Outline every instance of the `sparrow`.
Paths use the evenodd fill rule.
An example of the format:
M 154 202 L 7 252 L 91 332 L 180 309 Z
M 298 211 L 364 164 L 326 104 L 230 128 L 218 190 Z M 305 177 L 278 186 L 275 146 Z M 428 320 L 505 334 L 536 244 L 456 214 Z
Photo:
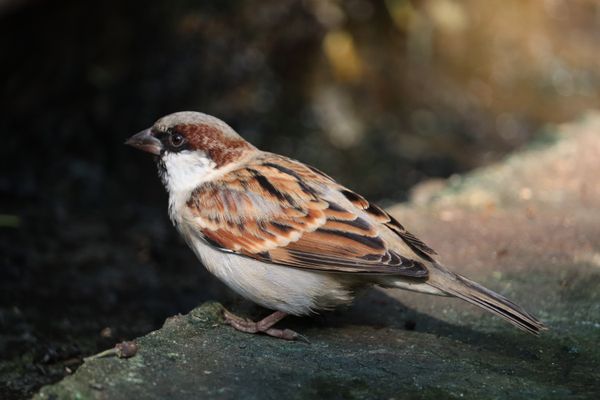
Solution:
M 224 321 L 235 329 L 249 333 L 261 333 L 288 340 L 303 338 L 291 329 L 278 329 L 273 326 L 287 315 L 303 316 L 352 302 L 358 290 L 371 286 L 405 289 L 429 294 L 458 297 L 501 317 L 525 331 L 536 334 L 546 328 L 542 322 L 509 299 L 443 267 L 435 251 L 414 235 L 384 210 L 314 167 L 284 156 L 260 150 L 245 140 L 226 123 L 212 116 L 197 112 L 177 112 L 161 118 L 151 127 L 127 139 L 126 144 L 154 155 L 160 177 L 169 195 L 168 210 L 171 221 L 204 266 L 215 276 L 240 295 L 274 312 L 256 323 L 224 310 Z

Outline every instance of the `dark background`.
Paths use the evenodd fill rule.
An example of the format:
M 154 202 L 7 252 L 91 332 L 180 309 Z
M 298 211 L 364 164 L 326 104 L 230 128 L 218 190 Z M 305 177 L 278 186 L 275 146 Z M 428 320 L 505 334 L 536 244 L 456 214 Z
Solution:
M 222 118 L 258 147 L 310 162 L 361 193 L 386 205 L 406 199 L 411 185 L 431 177 L 444 177 L 490 163 L 533 139 L 548 124 L 576 118 L 587 109 L 598 107 L 600 92 L 600 7 L 596 1 L 442 0 L 416 1 L 309 1 L 281 0 L 251 1 L 0 1 L 0 105 L 1 159 L 0 194 L 0 399 L 24 398 L 41 385 L 57 380 L 81 364 L 81 358 L 157 328 L 168 316 L 188 310 L 207 298 L 232 302 L 233 296 L 207 275 L 171 227 L 166 214 L 166 198 L 150 158 L 122 145 L 128 136 L 151 125 L 159 116 L 181 110 L 199 110 Z

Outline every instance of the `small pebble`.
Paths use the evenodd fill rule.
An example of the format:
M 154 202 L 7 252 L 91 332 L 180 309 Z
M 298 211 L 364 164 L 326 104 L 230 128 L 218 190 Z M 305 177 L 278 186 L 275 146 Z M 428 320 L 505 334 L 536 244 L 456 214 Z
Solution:
M 134 341 L 124 341 L 115 345 L 116 353 L 116 355 L 120 358 L 129 358 L 133 356 L 137 353 L 138 349 L 138 344 Z

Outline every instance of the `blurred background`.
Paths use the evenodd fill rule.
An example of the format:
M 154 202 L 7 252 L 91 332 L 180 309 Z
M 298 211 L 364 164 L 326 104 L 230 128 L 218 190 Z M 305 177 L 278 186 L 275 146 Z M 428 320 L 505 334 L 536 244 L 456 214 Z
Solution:
M 122 145 L 128 136 L 151 125 L 159 116 L 182 110 L 202 111 L 220 117 L 257 146 L 311 163 L 368 197 L 386 205 L 407 199 L 410 187 L 426 179 L 447 177 L 494 161 L 538 137 L 547 124 L 571 120 L 600 105 L 600 3 L 594 0 L 387 0 L 140 1 L 0 0 L 0 102 L 2 106 L 0 160 L 0 399 L 25 398 L 41 385 L 55 381 L 77 368 L 83 357 L 159 327 L 167 316 L 186 311 L 206 299 L 226 300 L 233 296 L 206 274 L 170 225 L 166 212 L 166 198 L 150 158 Z

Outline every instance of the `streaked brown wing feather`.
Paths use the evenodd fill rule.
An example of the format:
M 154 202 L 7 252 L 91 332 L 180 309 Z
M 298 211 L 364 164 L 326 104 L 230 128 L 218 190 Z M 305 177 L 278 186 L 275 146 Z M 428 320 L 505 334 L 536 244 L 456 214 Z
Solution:
M 223 249 L 271 263 L 300 268 L 337 272 L 397 274 L 417 278 L 426 278 L 427 270 L 422 263 L 407 258 L 388 248 L 371 222 L 335 202 L 322 198 L 318 185 L 333 183 L 332 179 L 297 162 L 273 155 L 254 161 L 250 166 L 229 173 L 217 181 L 207 183 L 197 188 L 188 202 L 195 223 L 208 242 Z M 339 186 L 353 203 L 360 202 L 359 208 L 366 209 L 371 206 L 365 199 Z
M 345 188 L 341 193 L 356 206 L 364 210 L 373 217 L 398 235 L 410 249 L 424 259 L 431 261 L 435 261 L 433 257 L 437 255 L 435 251 L 414 235 L 408 231 L 393 217 L 379 207 L 370 203 L 361 196 Z

